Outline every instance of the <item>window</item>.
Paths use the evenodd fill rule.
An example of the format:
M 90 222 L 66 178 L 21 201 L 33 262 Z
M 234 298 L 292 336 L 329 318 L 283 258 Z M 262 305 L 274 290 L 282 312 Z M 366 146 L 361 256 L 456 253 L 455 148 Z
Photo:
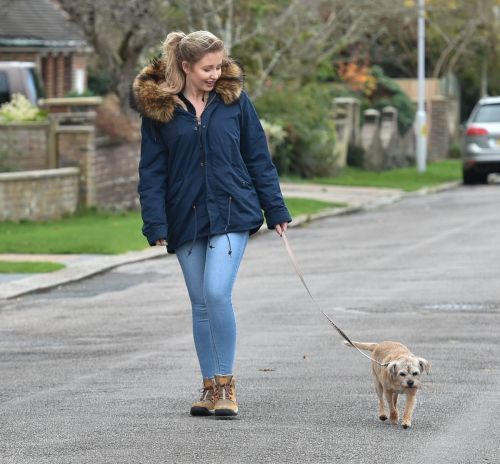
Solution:
M 486 104 L 488 105 L 481 106 L 476 114 L 474 118 L 474 122 L 481 123 L 494 123 L 492 122 L 500 123 L 500 104 Z
M 30 76 L 32 83 L 32 85 L 34 85 L 37 98 L 41 98 L 45 97 L 43 86 L 40 80 L 40 78 L 35 68 L 30 68 Z

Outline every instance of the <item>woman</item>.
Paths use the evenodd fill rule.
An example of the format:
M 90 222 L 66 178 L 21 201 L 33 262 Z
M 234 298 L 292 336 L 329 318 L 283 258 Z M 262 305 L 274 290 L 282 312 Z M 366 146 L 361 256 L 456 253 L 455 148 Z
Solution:
M 181 32 L 170 33 L 164 42 L 162 57 L 143 69 L 133 82 L 133 99 L 135 107 L 142 115 L 142 136 L 139 189 L 144 233 L 151 245 L 166 246 L 169 253 L 175 253 L 182 269 L 192 306 L 193 336 L 203 379 L 202 398 L 191 406 L 191 415 L 233 416 L 238 413 L 233 369 L 236 345 L 236 324 L 231 297 L 232 289 L 249 236 L 263 225 L 262 209 L 266 217 L 267 226 L 280 234 L 285 231 L 291 218 L 282 197 L 275 168 L 271 160 L 263 130 L 253 106 L 243 88 L 242 70 L 226 55 L 223 42 L 208 31 L 198 31 L 186 35 Z

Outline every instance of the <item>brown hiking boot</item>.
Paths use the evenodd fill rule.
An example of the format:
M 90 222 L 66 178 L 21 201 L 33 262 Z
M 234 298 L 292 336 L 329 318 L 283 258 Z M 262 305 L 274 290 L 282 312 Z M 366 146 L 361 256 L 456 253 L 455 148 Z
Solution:
M 215 405 L 214 410 L 215 416 L 234 416 L 238 414 L 238 408 L 236 400 L 235 378 L 231 375 L 223 376 L 219 375 L 215 375 Z
M 214 400 L 215 387 L 215 383 L 213 379 L 203 379 L 203 389 L 201 390 L 202 394 L 200 400 L 194 403 L 191 407 L 190 414 L 194 416 L 205 416 L 213 414 L 215 401 Z

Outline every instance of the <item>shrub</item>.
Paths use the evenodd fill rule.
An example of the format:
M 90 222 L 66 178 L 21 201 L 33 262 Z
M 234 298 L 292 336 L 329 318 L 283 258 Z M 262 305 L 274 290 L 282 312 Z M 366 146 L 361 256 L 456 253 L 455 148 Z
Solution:
M 349 143 L 348 147 L 347 158 L 347 165 L 355 167 L 362 168 L 364 164 L 364 158 L 365 152 L 363 147 Z
M 412 128 L 415 117 L 415 106 L 408 96 L 404 93 L 396 82 L 385 74 L 381 67 L 375 66 L 369 68 L 364 65 L 359 65 L 352 64 L 339 67 L 340 78 L 344 86 L 344 91 L 336 90 L 339 96 L 350 96 L 358 98 L 361 102 L 361 112 L 371 107 L 380 110 L 386 106 L 394 106 L 398 111 L 398 128 L 401 135 L 404 135 L 408 130 Z
M 283 143 L 277 146 L 274 160 L 279 172 L 297 174 L 303 177 L 325 176 L 334 174 L 336 169 L 335 140 L 334 126 L 331 113 L 332 96 L 327 86 L 320 86 L 316 84 L 308 84 L 300 89 L 278 88 L 270 90 L 256 101 L 256 106 L 260 116 L 266 120 L 280 125 L 285 129 L 287 136 Z
M 448 158 L 455 159 L 460 159 L 461 157 L 462 152 L 461 145 L 457 142 L 453 142 L 449 148 L 448 153 Z
M 25 122 L 42 121 L 47 119 L 48 113 L 39 109 L 38 107 L 34 105 L 23 95 L 19 93 L 14 93 L 11 101 L 3 104 L 0 108 L 0 122 Z
M 386 106 L 394 106 L 398 111 L 398 127 L 399 131 L 403 136 L 413 125 L 416 111 L 414 103 L 410 99 L 401 89 L 397 83 L 389 77 L 385 75 L 382 69 L 378 66 L 372 67 L 372 73 L 377 82 L 377 87 L 370 99 L 371 106 L 379 110 Z
M 266 119 L 261 119 L 260 121 L 263 127 L 269 147 L 272 156 L 275 156 L 276 147 L 280 145 L 285 139 L 287 135 L 285 131 L 282 126 L 278 124 L 274 124 L 265 120 Z
M 109 72 L 105 69 L 98 69 L 89 65 L 88 70 L 88 87 L 92 94 L 93 95 L 104 96 L 108 94 L 111 90 L 112 84 L 112 78 Z

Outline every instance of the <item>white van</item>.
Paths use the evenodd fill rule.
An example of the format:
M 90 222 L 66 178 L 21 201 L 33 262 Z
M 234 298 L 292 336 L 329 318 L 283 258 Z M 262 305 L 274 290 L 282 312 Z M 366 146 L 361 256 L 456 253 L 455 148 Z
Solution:
M 11 61 L 0 61 L 0 105 L 11 100 L 13 94 L 20 93 L 26 96 L 35 106 L 40 98 L 44 97 L 43 92 L 39 77 L 36 68 L 35 63 L 31 62 Z

